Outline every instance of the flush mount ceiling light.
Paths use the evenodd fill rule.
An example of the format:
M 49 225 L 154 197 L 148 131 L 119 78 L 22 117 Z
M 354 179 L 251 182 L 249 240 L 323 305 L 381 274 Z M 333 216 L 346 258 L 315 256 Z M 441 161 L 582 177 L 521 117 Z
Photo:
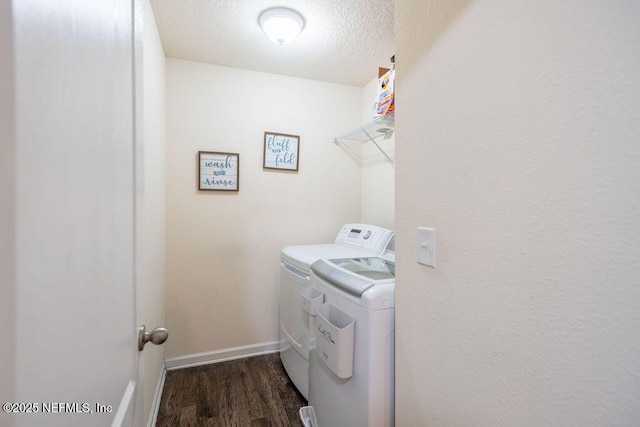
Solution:
M 303 29 L 305 23 L 303 17 L 297 12 L 291 9 L 285 8 L 272 8 L 264 11 L 259 18 L 260 25 L 271 40 L 281 45 L 288 43 L 294 39 Z

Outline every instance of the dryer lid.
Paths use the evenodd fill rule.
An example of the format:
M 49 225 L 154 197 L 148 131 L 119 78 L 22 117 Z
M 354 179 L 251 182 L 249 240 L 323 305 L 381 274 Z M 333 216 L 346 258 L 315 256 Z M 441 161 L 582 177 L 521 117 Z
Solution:
M 394 264 L 382 258 L 376 257 L 369 258 L 349 258 L 341 259 L 319 260 L 312 264 L 311 269 L 316 275 L 331 285 L 356 297 L 360 298 L 370 289 L 381 283 L 393 283 L 395 279 L 395 271 Z
M 332 263 L 364 278 L 375 280 L 383 280 L 395 278 L 395 265 L 389 261 L 379 257 L 368 257 L 364 258 L 329 259 Z

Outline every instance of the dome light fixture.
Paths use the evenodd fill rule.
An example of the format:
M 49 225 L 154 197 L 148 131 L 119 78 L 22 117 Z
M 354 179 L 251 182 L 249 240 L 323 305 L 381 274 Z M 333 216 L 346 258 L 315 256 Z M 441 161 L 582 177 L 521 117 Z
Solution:
M 259 18 L 260 25 L 268 37 L 273 41 L 281 45 L 291 42 L 304 28 L 305 22 L 302 16 L 297 12 L 291 9 L 278 7 L 265 10 L 261 14 Z

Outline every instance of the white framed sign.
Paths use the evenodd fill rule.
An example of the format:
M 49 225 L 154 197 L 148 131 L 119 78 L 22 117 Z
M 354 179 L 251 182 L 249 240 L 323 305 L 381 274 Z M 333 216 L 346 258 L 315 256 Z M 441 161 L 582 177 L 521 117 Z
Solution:
M 299 161 L 299 150 L 300 136 L 294 135 L 271 132 L 264 132 L 264 145 L 263 168 L 270 169 L 274 169 L 298 171 Z
M 198 151 L 198 190 L 211 191 L 239 191 L 239 153 L 234 153 Z

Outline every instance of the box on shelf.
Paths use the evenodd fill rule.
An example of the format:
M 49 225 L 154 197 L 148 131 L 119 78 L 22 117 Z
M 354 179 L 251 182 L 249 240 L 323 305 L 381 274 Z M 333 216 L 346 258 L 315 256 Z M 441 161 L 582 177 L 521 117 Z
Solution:
M 379 75 L 377 89 L 377 98 L 375 107 L 374 117 L 389 115 L 394 113 L 395 102 L 394 91 L 395 69 L 391 69 L 379 68 Z

